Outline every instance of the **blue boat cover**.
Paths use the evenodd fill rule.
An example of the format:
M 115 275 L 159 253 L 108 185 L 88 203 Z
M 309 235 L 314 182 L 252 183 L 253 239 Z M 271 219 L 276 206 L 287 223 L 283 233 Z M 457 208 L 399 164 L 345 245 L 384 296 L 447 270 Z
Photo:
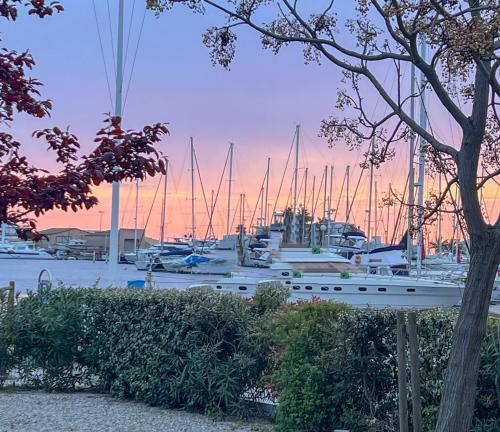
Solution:
M 187 266 L 196 266 L 196 265 L 201 263 L 208 262 L 209 258 L 200 255 L 194 254 L 192 254 L 187 257 L 186 257 L 184 261 Z

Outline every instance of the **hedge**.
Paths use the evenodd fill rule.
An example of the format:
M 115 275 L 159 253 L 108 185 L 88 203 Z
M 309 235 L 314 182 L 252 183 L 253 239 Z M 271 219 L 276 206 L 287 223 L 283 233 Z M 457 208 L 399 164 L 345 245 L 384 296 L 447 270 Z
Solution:
M 159 406 L 210 412 L 242 413 L 241 396 L 264 387 L 276 396 L 278 403 L 276 426 L 279 431 L 332 431 L 337 428 L 353 431 L 397 431 L 397 371 L 395 353 L 395 314 L 389 311 L 353 310 L 344 305 L 323 302 L 286 305 L 287 293 L 277 287 L 259 287 L 255 300 L 244 301 L 235 296 L 202 290 L 56 289 L 31 293 L 16 305 L 13 326 L 5 326 L 5 314 L 0 306 L 0 365 L 16 370 L 26 385 L 49 390 L 67 391 L 89 387 L 122 398 L 128 398 Z M 436 310 L 419 314 L 418 323 L 425 430 L 431 431 L 435 421 L 456 312 Z M 500 430 L 500 340 L 497 324 L 490 322 L 484 345 L 474 423 L 474 432 L 491 432 Z
M 135 399 L 153 405 L 206 411 L 221 410 L 230 411 L 237 410 L 240 395 L 255 384 L 254 380 L 261 375 L 267 364 L 266 345 L 255 331 L 258 316 L 236 297 L 202 291 L 95 289 L 56 289 L 35 294 L 31 293 L 18 304 L 14 322 L 12 359 L 18 368 L 22 379 L 27 385 L 52 390 L 69 390 L 90 386 L 118 397 Z
M 286 307 L 273 317 L 270 329 L 272 336 L 273 352 L 277 353 L 272 373 L 279 398 L 277 425 L 280 431 L 324 432 L 339 429 L 346 429 L 352 431 L 398 431 L 397 400 L 396 315 L 394 311 L 379 311 L 363 309 L 350 309 L 342 305 L 321 302 L 316 304 L 310 303 Z M 424 431 L 433 431 L 439 407 L 440 395 L 451 345 L 453 329 L 457 314 L 455 310 L 434 310 L 418 313 L 419 349 Z M 482 355 L 482 365 L 479 378 L 473 431 L 489 432 L 500 431 L 500 335 L 498 322 L 490 321 Z

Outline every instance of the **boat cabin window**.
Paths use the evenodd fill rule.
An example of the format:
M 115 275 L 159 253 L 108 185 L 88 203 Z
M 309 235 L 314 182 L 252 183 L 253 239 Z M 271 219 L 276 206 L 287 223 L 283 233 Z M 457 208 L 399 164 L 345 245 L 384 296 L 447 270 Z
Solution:
M 222 289 L 222 286 L 221 285 L 217 285 L 216 288 L 217 289 Z
M 407 290 L 405 291 L 410 292 L 415 292 L 415 288 L 407 288 Z
M 384 287 L 379 287 L 378 290 L 380 292 L 385 292 L 388 290 Z
M 238 289 L 242 291 L 248 290 L 247 289 L 247 287 L 245 286 L 239 286 Z
M 358 287 L 358 290 L 363 292 L 367 291 L 367 288 L 365 287 Z
M 342 287 L 339 287 L 337 286 L 333 288 L 335 289 L 333 290 L 338 291 L 342 291 Z
M 292 265 L 294 271 L 304 273 L 340 273 L 344 272 L 353 273 L 361 273 L 366 271 L 356 266 L 349 263 L 340 262 L 294 262 L 290 265 Z
M 293 288 L 293 290 L 300 290 L 300 286 L 296 285 L 294 285 Z
M 289 285 L 291 284 L 291 281 L 290 282 L 289 280 L 284 282 Z
M 329 291 L 329 287 L 327 286 L 322 286 L 321 289 L 321 291 Z
M 312 286 L 305 286 L 305 289 L 308 290 L 312 290 Z
M 280 274 L 283 276 L 288 276 L 291 274 L 289 272 L 285 272 L 285 271 Z

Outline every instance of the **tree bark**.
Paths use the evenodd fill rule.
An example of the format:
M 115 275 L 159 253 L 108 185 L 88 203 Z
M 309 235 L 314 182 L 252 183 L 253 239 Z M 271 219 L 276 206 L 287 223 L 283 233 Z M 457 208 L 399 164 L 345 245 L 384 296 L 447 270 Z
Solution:
M 448 364 L 444 387 L 441 398 L 440 410 L 435 432 L 465 432 L 469 431 L 473 415 L 478 375 L 481 361 L 481 347 L 486 331 L 487 319 L 493 284 L 500 261 L 500 234 L 492 227 L 488 227 L 471 237 L 471 260 L 460 312 L 454 333 L 454 338 Z

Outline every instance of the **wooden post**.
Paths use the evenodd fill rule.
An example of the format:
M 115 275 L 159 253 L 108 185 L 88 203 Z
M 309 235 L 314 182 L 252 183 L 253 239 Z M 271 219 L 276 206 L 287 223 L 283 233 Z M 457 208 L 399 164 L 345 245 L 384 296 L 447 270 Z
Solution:
M 15 296 L 15 282 L 13 281 L 9 281 L 8 286 L 8 309 L 9 313 L 13 313 L 14 308 Z
M 406 368 L 406 346 L 405 323 L 405 314 L 401 311 L 397 311 L 397 343 L 398 377 L 398 400 L 399 422 L 400 427 L 399 432 L 409 432 L 408 425 L 407 387 Z
M 152 279 L 152 274 L 151 270 L 148 270 L 146 274 L 145 283 L 145 285 L 147 289 L 151 289 L 153 288 Z
M 411 377 L 412 399 L 412 414 L 413 432 L 422 432 L 422 411 L 421 400 L 420 383 L 419 368 L 420 370 L 418 347 L 417 331 L 416 316 L 416 312 L 408 312 L 408 334 L 410 354 L 410 371 Z

